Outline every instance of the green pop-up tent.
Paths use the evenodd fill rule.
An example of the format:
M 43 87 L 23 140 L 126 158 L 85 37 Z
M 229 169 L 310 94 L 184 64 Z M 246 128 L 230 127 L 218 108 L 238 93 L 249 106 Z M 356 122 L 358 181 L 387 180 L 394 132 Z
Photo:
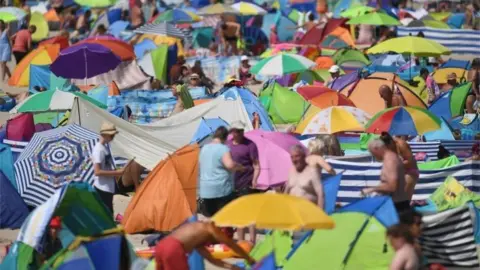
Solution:
M 282 86 L 275 82 L 270 84 L 268 87 L 261 92 L 259 97 L 262 104 L 267 111 L 274 124 L 285 124 L 298 123 L 309 106 L 309 103 L 303 99 L 301 95 Z

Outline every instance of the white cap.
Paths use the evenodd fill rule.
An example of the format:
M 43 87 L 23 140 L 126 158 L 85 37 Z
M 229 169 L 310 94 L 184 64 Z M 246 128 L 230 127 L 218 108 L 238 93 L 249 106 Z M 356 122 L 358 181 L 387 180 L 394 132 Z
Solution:
M 434 57 L 428 57 L 428 62 L 432 64 L 435 63 L 437 63 L 437 59 Z
M 241 121 L 237 121 L 233 122 L 230 126 L 230 129 L 241 130 L 245 129 L 245 124 Z
M 330 73 L 336 73 L 340 71 L 340 70 L 339 66 L 335 65 L 334 65 L 330 67 L 328 71 Z
M 241 56 L 241 61 L 249 60 L 249 59 L 246 55 L 242 55 L 244 56 Z

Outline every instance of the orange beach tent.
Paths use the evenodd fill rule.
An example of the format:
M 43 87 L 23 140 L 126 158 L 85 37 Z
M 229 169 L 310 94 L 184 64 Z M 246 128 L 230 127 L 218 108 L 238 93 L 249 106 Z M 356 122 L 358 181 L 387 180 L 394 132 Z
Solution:
M 195 144 L 185 146 L 177 151 L 161 162 L 152 170 L 138 189 L 126 210 L 122 223 L 127 233 L 136 233 L 149 231 L 153 230 L 158 231 L 170 231 L 182 223 L 196 212 L 196 200 L 197 186 L 199 146 Z
M 426 109 L 427 107 L 420 97 L 416 94 L 408 87 L 408 83 L 400 79 L 399 77 L 392 73 L 388 73 L 376 72 L 365 78 L 356 81 L 348 85 L 341 90 L 340 93 L 346 96 L 359 108 L 371 115 L 374 115 L 385 108 L 384 101 L 380 96 L 378 92 L 380 87 L 387 84 L 390 88 L 394 87 L 399 89 L 408 106 L 411 106 Z

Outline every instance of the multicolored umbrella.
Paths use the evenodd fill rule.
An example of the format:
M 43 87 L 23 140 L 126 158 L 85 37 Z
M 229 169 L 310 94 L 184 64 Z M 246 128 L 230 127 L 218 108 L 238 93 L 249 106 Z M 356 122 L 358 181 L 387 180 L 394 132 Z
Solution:
M 340 13 L 340 16 L 344 18 L 354 18 L 358 16 L 364 15 L 370 12 L 373 12 L 375 9 L 371 7 L 362 5 L 360 6 L 355 6 L 351 7 L 344 11 Z
M 413 107 L 395 107 L 386 109 L 376 114 L 366 125 L 366 132 L 378 134 L 382 132 L 387 132 L 393 135 L 407 135 L 414 136 L 431 131 L 437 130 L 441 128 L 441 120 L 430 112 L 424 109 Z
M 121 63 L 121 59 L 108 48 L 99 44 L 94 44 L 85 43 L 81 44 L 75 45 L 61 51 L 59 56 L 52 64 L 50 68 L 55 75 L 69 79 L 86 79 L 105 73 L 114 69 Z
M 298 87 L 297 92 L 301 95 L 313 105 L 319 108 L 324 109 L 333 106 L 346 106 L 355 107 L 354 103 L 344 95 L 337 92 L 327 87 L 318 85 L 310 85 L 306 86 Z
M 22 113 L 31 112 L 36 113 L 36 112 L 59 111 L 64 111 L 71 110 L 74 104 L 76 98 L 81 98 L 90 102 L 101 108 L 108 108 L 104 104 L 82 93 L 78 92 L 69 92 L 58 90 L 48 90 L 50 91 L 41 92 L 30 96 L 11 110 L 10 113 Z
M 266 14 L 267 12 L 266 10 L 255 4 L 241 1 L 234 4 L 231 7 L 236 10 L 242 15 L 245 16 L 252 16 Z
M 32 206 L 37 206 L 41 204 L 54 194 L 56 190 L 66 183 L 73 181 L 82 181 L 93 184 L 93 164 L 90 158 L 92 149 L 99 138 L 97 134 L 77 125 L 69 125 L 67 126 L 37 133 L 33 137 L 15 163 L 16 179 L 19 193 L 26 203 Z
M 293 230 L 310 229 L 332 229 L 335 225 L 334 221 L 326 213 L 313 203 L 305 199 L 285 194 L 275 193 L 266 193 L 262 194 L 256 194 L 243 196 L 231 202 L 223 208 L 216 214 L 212 218 L 216 225 L 224 227 L 245 227 L 250 225 L 254 225 L 258 228 L 265 229 Z M 249 208 L 249 212 L 244 210 Z
M 175 8 L 174 9 L 168 10 L 158 15 L 153 21 L 153 23 L 168 22 L 176 24 L 189 23 L 193 23 L 201 21 L 201 17 L 200 17 L 193 12 L 181 9 Z
M 413 54 L 417 56 L 432 56 L 447 55 L 451 53 L 449 49 L 435 41 L 425 38 L 410 36 L 404 36 L 406 37 L 393 38 L 385 41 L 367 50 L 367 54 L 382 54 L 386 53 L 393 52 L 401 54 Z
M 369 121 L 370 117 L 367 113 L 355 107 L 343 106 L 333 106 L 319 112 L 319 113 L 312 117 L 308 124 L 305 127 L 302 133 L 303 135 L 310 134 L 332 134 L 347 131 L 364 131 L 364 125 Z
M 117 1 L 115 0 L 74 0 L 74 2 L 81 6 L 84 6 L 92 8 L 99 8 L 106 7 L 114 5 Z
M 235 9 L 228 5 L 217 3 L 218 4 L 214 4 L 206 6 L 198 10 L 198 14 L 203 16 L 208 15 L 213 15 L 232 14 L 239 14 L 238 10 Z
M 267 76 L 281 76 L 286 74 L 297 73 L 304 71 L 316 65 L 314 62 L 307 58 L 296 54 L 283 53 L 262 60 L 252 67 L 250 71 L 255 74 Z
M 348 21 L 347 24 L 352 25 L 358 25 L 362 24 L 367 25 L 373 25 L 377 26 L 381 25 L 388 26 L 394 26 L 402 24 L 396 19 L 384 13 L 380 12 L 372 12 L 374 13 L 370 13 L 356 17 L 353 18 Z
M 131 60 L 135 59 L 135 55 L 133 46 L 126 42 L 122 40 L 109 36 L 94 36 L 81 41 L 77 44 L 86 44 L 84 43 L 93 44 L 99 44 L 108 48 L 123 61 Z

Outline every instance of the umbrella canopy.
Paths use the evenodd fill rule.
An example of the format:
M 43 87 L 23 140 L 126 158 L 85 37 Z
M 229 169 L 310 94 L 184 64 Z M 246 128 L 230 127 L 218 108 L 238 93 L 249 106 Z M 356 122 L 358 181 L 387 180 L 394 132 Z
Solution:
M 97 134 L 77 125 L 68 125 L 68 126 L 37 133 L 35 134 L 30 142 L 19 157 L 14 165 L 16 170 L 16 179 L 19 193 L 28 205 L 37 206 L 43 203 L 63 185 L 72 181 L 83 181 L 93 184 L 93 164 L 90 158 L 91 153 L 94 146 L 99 137 Z
M 111 6 L 115 4 L 116 0 L 74 0 L 74 2 L 81 6 L 84 6 L 92 8 L 98 8 Z
M 307 58 L 300 55 L 293 54 L 283 53 L 262 60 L 250 69 L 252 73 L 261 75 L 270 76 L 280 76 L 282 75 L 301 72 L 315 66 L 315 62 L 314 62 Z
M 366 132 L 378 134 L 382 132 L 387 132 L 393 135 L 406 135 L 415 136 L 419 134 L 423 134 L 427 132 L 437 130 L 441 128 L 441 120 L 430 112 L 424 109 L 413 107 L 399 107 L 395 107 L 384 110 L 376 114 L 366 125 Z
M 340 13 L 340 16 L 344 18 L 354 18 L 358 16 L 364 15 L 375 10 L 374 8 L 367 6 L 353 6 L 344 11 Z
M 82 93 L 78 92 L 69 92 L 58 90 L 51 90 L 49 91 L 41 92 L 30 96 L 11 110 L 10 113 L 40 112 L 55 111 L 64 111 L 71 110 L 74 104 L 75 98 L 79 97 L 92 103 L 101 108 L 106 109 L 106 105 Z
M 214 4 L 206 6 L 198 10 L 198 14 L 201 15 L 213 15 L 232 14 L 239 14 L 239 12 L 235 9 L 228 5 L 217 3 L 218 4 Z
M 0 19 L 7 23 L 13 21 L 17 20 L 20 21 L 25 18 L 26 14 L 27 15 L 25 11 L 22 9 L 15 7 L 2 7 L 4 8 L 0 8 Z
M 134 33 L 143 34 L 151 34 L 170 37 L 175 38 L 184 39 L 186 36 L 181 30 L 174 25 L 170 23 L 162 22 L 158 23 L 147 24 L 142 26 L 135 30 Z
M 256 144 L 259 154 L 259 161 L 261 169 L 257 184 L 259 188 L 266 188 L 280 185 L 285 183 L 286 179 L 288 179 L 288 174 L 289 170 L 292 166 L 289 150 L 295 145 L 300 145 L 301 143 L 294 137 L 289 134 L 278 132 L 272 132 L 257 130 L 256 130 L 245 133 L 245 136 Z
M 69 47 L 69 39 L 63 36 L 56 36 L 51 38 L 50 38 L 40 42 L 39 45 L 44 45 L 57 44 L 60 46 L 60 50 L 62 50 L 68 47 Z
M 201 21 L 201 18 L 193 12 L 181 9 L 175 8 L 174 9 L 168 10 L 158 15 L 153 21 L 153 23 L 155 23 L 168 22 L 177 24 L 182 23 L 192 23 Z
M 450 27 L 445 23 L 441 21 L 433 20 L 429 20 L 423 19 L 425 20 L 414 20 L 408 23 L 407 27 L 427 27 L 439 29 L 450 29 Z
M 258 15 L 265 14 L 268 12 L 259 6 L 252 3 L 246 2 L 241 1 L 234 4 L 231 7 L 236 10 L 242 15 L 247 16 L 253 16 Z
M 327 87 L 318 85 L 310 85 L 306 86 L 298 87 L 297 92 L 300 94 L 313 105 L 319 108 L 324 109 L 333 106 L 348 106 L 355 107 L 354 103 L 344 95 L 337 92 Z
M 311 118 L 311 119 L 302 132 L 303 135 L 310 134 L 332 134 L 347 131 L 364 131 L 364 125 L 369 121 L 370 117 L 367 113 L 357 108 L 348 106 L 333 106 L 321 111 Z
M 30 65 L 48 65 L 52 63 L 58 56 L 60 52 L 60 47 L 58 44 L 41 46 L 40 46 L 32 51 L 19 62 L 7 83 L 11 86 L 29 86 L 30 78 Z
M 220 210 L 212 219 L 218 226 L 245 227 L 254 224 L 257 228 L 266 229 L 295 230 L 308 229 L 331 229 L 335 227 L 334 221 L 322 210 L 317 206 L 311 202 L 302 198 L 284 194 L 269 193 L 257 194 L 243 196 L 233 201 Z
M 109 36 L 97 36 L 88 38 L 77 44 L 86 44 L 84 43 L 93 44 L 99 44 L 108 48 L 123 61 L 131 60 L 135 59 L 135 55 L 133 46 L 127 43 L 122 40 Z
M 29 23 L 31 25 L 35 25 L 36 27 L 36 31 L 32 35 L 32 41 L 38 42 L 39 41 L 44 39 L 48 37 L 49 33 L 49 27 L 47 21 L 44 16 L 44 15 L 38 12 L 35 12 L 31 14 L 31 15 Z
M 384 13 L 380 12 L 372 12 L 374 13 L 370 13 L 355 17 L 348 21 L 347 24 L 354 25 L 364 24 L 365 25 L 373 25 L 380 26 L 378 25 L 390 26 L 394 26 L 402 24 L 396 19 Z
M 121 63 L 121 59 L 112 52 L 111 50 L 104 46 L 99 44 L 93 44 L 85 43 L 72 46 L 66 49 L 61 51 L 59 56 L 52 64 L 50 68 L 55 75 L 71 79 L 81 79 L 90 78 L 107 72 L 116 68 Z
M 386 53 L 393 52 L 401 54 L 413 54 L 419 56 L 432 56 L 447 55 L 451 53 L 449 49 L 435 41 L 424 38 L 411 36 L 404 36 L 406 37 L 393 38 L 385 41 L 367 50 L 367 54 L 381 54 Z

